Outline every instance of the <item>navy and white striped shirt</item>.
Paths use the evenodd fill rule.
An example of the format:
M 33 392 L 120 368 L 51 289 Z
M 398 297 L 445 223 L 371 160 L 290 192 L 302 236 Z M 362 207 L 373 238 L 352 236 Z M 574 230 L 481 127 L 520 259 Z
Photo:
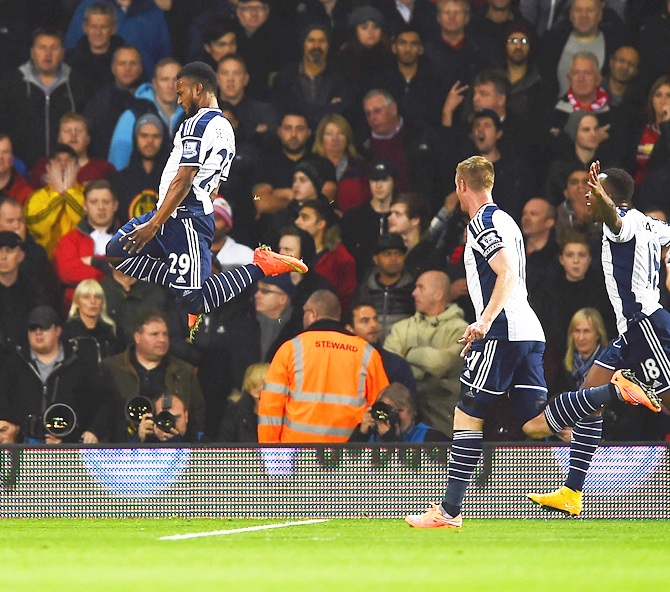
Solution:
M 158 208 L 163 203 L 169 187 L 180 166 L 193 166 L 200 167 L 193 180 L 192 187 L 180 206 L 171 215 L 176 218 L 189 218 L 213 213 L 211 193 L 218 190 L 220 180 L 226 180 L 235 154 L 235 138 L 232 126 L 219 109 L 201 108 L 195 115 L 182 123 L 175 136 L 172 151 L 164 169 L 159 187 Z
M 660 309 L 659 272 L 661 261 L 661 249 L 670 243 L 670 226 L 666 223 L 647 216 L 635 209 L 618 209 L 617 210 L 622 222 L 621 230 L 616 236 L 607 226 L 603 224 L 603 237 L 602 262 L 608 294 L 617 318 L 617 328 L 620 334 L 626 331 L 630 322 L 636 322 Z
M 526 262 L 523 238 L 519 228 L 512 218 L 492 202 L 481 207 L 468 224 L 464 256 L 468 289 L 478 320 L 488 304 L 492 295 L 497 276 L 488 263 L 504 248 L 513 268 L 517 270 L 517 282 L 508 301 L 502 311 L 494 321 L 487 335 L 487 339 L 500 339 L 512 341 L 545 341 L 544 333 L 538 318 L 528 302 L 526 283 Z

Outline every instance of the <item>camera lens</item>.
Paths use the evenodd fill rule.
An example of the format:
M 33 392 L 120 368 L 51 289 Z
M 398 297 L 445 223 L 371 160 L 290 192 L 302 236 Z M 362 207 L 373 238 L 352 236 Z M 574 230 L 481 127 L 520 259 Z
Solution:
M 167 433 L 171 432 L 174 427 L 175 429 L 177 418 L 173 414 L 166 410 L 165 410 L 158 414 L 154 418 L 154 422 L 157 427 L 162 431 Z

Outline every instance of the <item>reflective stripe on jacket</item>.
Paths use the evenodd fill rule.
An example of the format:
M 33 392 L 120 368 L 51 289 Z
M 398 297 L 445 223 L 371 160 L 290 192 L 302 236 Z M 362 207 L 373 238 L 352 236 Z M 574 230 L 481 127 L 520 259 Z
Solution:
M 318 327 L 306 331 L 281 346 L 272 361 L 261 393 L 258 434 L 260 443 L 325 443 L 346 442 L 353 429 L 361 422 L 364 412 L 376 399 L 380 391 L 389 384 L 379 353 L 364 339 L 344 331 L 338 323 L 317 321 Z

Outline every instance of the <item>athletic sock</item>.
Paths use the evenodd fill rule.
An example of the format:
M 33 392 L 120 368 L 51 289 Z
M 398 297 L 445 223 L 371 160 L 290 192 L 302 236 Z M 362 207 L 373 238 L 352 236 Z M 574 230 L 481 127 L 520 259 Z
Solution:
M 455 517 L 461 513 L 461 507 L 464 496 L 482 452 L 483 430 L 455 430 L 453 434 L 453 441 L 450 452 L 447 487 L 441 506 L 450 516 Z
M 616 397 L 616 389 L 611 383 L 606 385 L 583 390 L 567 392 L 562 393 L 550 401 L 546 407 L 544 412 L 546 420 L 550 428 L 556 433 L 567 427 L 573 426 L 580 420 L 601 409 Z
M 265 275 L 261 269 L 254 264 L 249 264 L 221 273 L 210 276 L 204 283 L 201 291 L 203 300 L 204 312 L 209 313 L 213 309 L 221 306 L 239 294 L 255 281 L 259 280 Z
M 166 286 L 170 283 L 169 265 L 158 259 L 147 255 L 141 255 L 134 257 L 130 257 L 122 261 L 115 266 L 118 270 L 132 277 L 152 283 Z
M 586 475 L 596 450 L 599 445 L 601 439 L 603 422 L 602 416 L 587 417 L 577 422 L 572 431 L 568 477 L 565 483 L 566 486 L 575 491 L 582 491 Z

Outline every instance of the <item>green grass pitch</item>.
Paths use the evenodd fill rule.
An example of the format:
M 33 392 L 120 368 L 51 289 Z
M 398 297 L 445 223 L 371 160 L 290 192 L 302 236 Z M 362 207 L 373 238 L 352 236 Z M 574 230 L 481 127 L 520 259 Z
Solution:
M 243 528 L 283 522 L 252 520 L 202 520 L 10 519 L 0 521 L 0 590 L 20 592 L 102 592 L 175 590 L 184 592 L 217 591 L 281 591 L 293 592 L 410 591 L 499 592 L 552 591 L 626 592 L 661 591 L 670 587 L 670 521 L 531 520 L 465 520 L 462 530 L 412 530 L 400 520 L 332 520 L 320 523 L 183 540 L 158 540 L 163 536 Z

